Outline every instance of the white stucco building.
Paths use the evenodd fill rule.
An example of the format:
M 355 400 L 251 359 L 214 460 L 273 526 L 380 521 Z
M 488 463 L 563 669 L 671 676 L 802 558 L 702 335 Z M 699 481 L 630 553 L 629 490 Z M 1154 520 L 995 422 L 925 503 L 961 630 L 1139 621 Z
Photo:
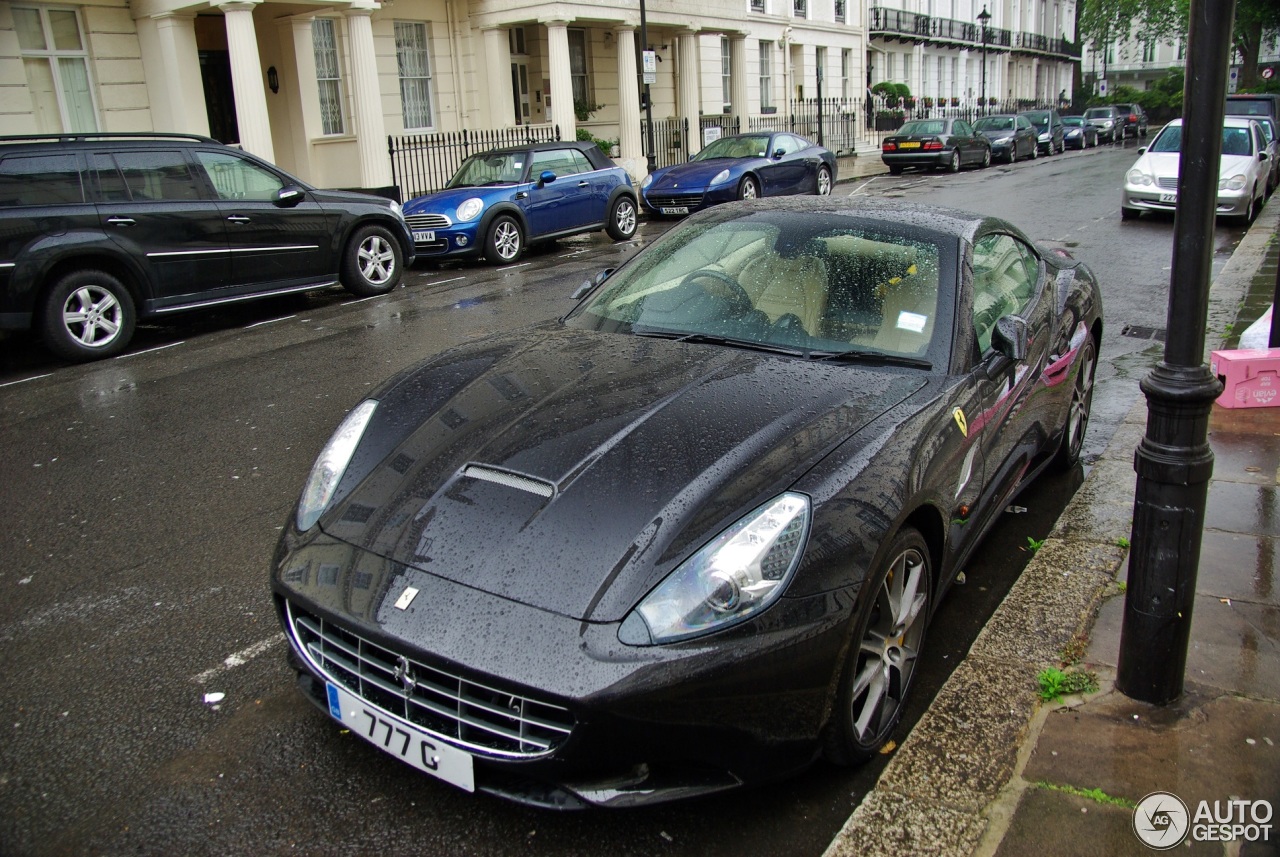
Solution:
M 387 135 L 554 123 L 569 140 L 582 124 L 598 137 L 619 140 L 620 161 L 642 174 L 641 80 L 637 62 L 641 16 L 639 0 L 608 2 L 523 2 L 519 0 L 230 0 L 78 0 L 69 4 L 15 1 L 0 3 L 0 126 L 5 134 L 164 131 L 207 134 L 260 155 L 318 185 L 378 187 L 391 183 Z M 789 98 L 815 96 L 821 68 L 825 96 L 859 97 L 865 89 L 866 33 L 865 6 L 845 0 L 647 0 L 647 40 L 659 60 L 651 94 L 655 117 L 682 117 L 693 127 L 708 113 L 745 118 L 785 110 Z

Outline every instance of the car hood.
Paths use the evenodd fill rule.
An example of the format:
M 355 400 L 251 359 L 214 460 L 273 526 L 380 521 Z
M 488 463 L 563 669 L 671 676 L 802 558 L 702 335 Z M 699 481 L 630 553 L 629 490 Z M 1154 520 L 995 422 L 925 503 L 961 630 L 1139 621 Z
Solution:
M 1152 152 L 1148 151 L 1139 158 L 1134 167 L 1157 177 L 1177 177 L 1179 173 L 1180 152 Z M 1225 178 L 1242 173 L 1248 176 L 1256 159 L 1252 156 L 1222 155 L 1220 165 L 1220 177 Z
M 1014 137 L 1017 132 L 1013 129 L 996 130 L 992 129 L 984 129 L 977 132 L 991 140 L 994 140 Z
M 381 402 L 339 491 L 341 498 L 320 521 L 325 533 L 399 564 L 511 600 L 581 620 L 617 621 L 687 554 L 758 504 L 786 489 L 826 454 L 868 422 L 924 386 L 925 375 L 826 364 L 715 346 L 557 328 L 510 335 L 456 351 L 412 370 L 375 396 Z
M 403 205 L 403 214 L 429 213 L 452 214 L 461 203 L 468 199 L 478 197 L 488 203 L 493 201 L 495 196 L 506 196 L 513 193 L 516 185 L 477 187 L 473 186 L 443 190 L 412 199 Z
M 706 161 L 695 161 L 666 168 L 655 173 L 653 181 L 646 190 L 650 192 L 693 187 L 706 187 L 714 176 L 726 169 L 730 169 L 731 175 L 743 169 L 747 159 L 720 158 Z

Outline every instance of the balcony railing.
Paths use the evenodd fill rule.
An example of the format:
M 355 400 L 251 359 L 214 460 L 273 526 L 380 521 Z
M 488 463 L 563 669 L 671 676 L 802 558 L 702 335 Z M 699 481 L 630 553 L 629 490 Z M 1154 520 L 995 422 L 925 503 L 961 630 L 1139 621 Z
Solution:
M 873 6 L 870 10 L 870 34 L 914 41 L 940 41 L 980 47 L 985 46 L 990 50 L 1007 50 L 1030 51 L 1078 59 L 1081 51 L 1077 45 L 1063 38 L 1053 38 L 1035 33 L 1019 32 L 993 27 L 983 29 L 975 23 L 925 15 L 893 8 Z M 794 0 L 798 4 L 803 0 Z

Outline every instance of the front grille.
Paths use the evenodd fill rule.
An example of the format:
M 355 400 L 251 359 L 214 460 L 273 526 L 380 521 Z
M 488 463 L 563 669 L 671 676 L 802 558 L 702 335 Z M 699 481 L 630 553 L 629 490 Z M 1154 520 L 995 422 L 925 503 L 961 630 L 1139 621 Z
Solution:
M 404 217 L 411 228 L 418 229 L 436 229 L 447 228 L 453 225 L 449 217 L 441 214 L 411 214 Z
M 480 755 L 501 758 L 542 756 L 553 751 L 569 737 L 575 722 L 572 713 L 564 707 L 501 690 L 407 658 L 287 603 L 289 621 L 297 646 L 322 676 L 339 685 L 371 704 Z
M 1157 177 L 1156 182 L 1159 188 L 1169 190 L 1177 190 L 1178 177 L 1174 176 L 1172 177 Z
M 657 208 L 682 207 L 687 206 L 692 210 L 702 204 L 702 193 L 694 194 L 666 194 L 662 195 L 650 194 L 646 198 L 650 206 Z

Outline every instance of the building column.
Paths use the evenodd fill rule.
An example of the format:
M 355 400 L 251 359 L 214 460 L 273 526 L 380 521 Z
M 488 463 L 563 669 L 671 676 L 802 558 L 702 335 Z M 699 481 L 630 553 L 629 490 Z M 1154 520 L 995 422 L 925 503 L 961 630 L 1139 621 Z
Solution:
M 256 33 L 253 17 L 253 8 L 262 0 L 238 0 L 217 5 L 224 12 L 240 142 L 244 149 L 269 161 L 275 160 Z
M 691 157 L 702 148 L 700 119 L 701 111 L 701 91 L 697 31 L 688 30 L 677 33 L 678 57 L 678 77 L 677 84 L 679 117 L 687 122 L 688 130 L 688 153 Z
M 382 108 L 371 22 L 372 8 L 353 8 L 345 11 L 350 49 L 352 106 L 355 132 L 360 165 L 361 186 L 367 188 L 385 187 L 391 183 L 390 165 L 386 150 L 386 133 Z
M 311 140 L 323 135 L 323 122 L 320 111 L 312 29 L 313 16 L 301 15 L 277 19 L 278 36 L 284 73 L 281 77 L 282 94 L 286 101 L 291 129 L 289 139 L 292 150 L 292 172 L 311 181 Z
M 553 124 L 559 127 L 561 140 L 574 140 L 576 136 L 576 118 L 574 110 L 571 68 L 567 34 L 567 22 L 562 20 L 544 22 L 547 30 L 548 42 L 551 106 L 549 117 Z
M 208 135 L 210 131 L 194 29 L 195 13 L 163 13 L 136 21 L 154 126 L 156 130 Z
M 486 104 L 488 112 L 487 127 L 513 127 L 516 123 L 516 112 L 519 108 L 511 81 L 511 56 L 508 29 L 497 27 L 482 29 L 482 49 L 484 53 L 484 63 L 488 77 L 488 98 L 483 100 Z
M 749 130 L 748 126 L 749 90 L 747 76 L 746 35 L 732 35 L 730 39 L 730 67 L 731 105 L 732 115 L 739 125 L 739 133 L 745 133 Z
M 636 59 L 635 27 L 630 26 L 620 26 L 614 29 L 618 55 L 618 74 L 619 158 L 626 166 L 633 177 L 643 177 L 647 172 L 647 165 L 642 143 L 641 126 L 640 89 Z

